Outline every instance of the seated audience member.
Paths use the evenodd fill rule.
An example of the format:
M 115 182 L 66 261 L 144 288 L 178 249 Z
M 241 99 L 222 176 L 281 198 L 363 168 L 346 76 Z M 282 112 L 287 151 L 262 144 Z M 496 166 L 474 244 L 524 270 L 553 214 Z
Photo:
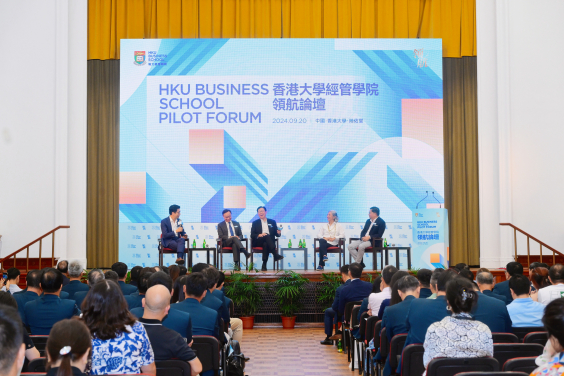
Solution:
M 369 311 L 369 297 L 363 299 L 358 313 L 357 319 L 360 321 L 362 314 Z M 373 288 L 372 289 L 372 293 L 380 293 L 382 289 L 380 289 L 382 277 L 378 276 L 373 282 L 372 284 Z
M 549 281 L 553 285 L 542 288 L 538 291 L 538 302 L 546 305 L 553 300 L 558 299 L 564 296 L 564 265 L 560 264 L 554 264 L 549 270 Z
M 150 277 L 153 273 L 146 272 L 142 274 L 138 280 L 138 292 L 131 295 L 124 295 L 130 311 L 134 308 L 143 307 L 142 301 L 148 288 L 148 281 Z
M 28 325 L 25 320 L 25 311 L 24 309 L 27 302 L 32 301 L 37 299 L 41 293 L 40 285 L 41 271 L 37 270 L 30 270 L 26 277 L 26 281 L 27 287 L 25 292 L 17 293 L 13 295 L 17 303 L 21 319 L 24 325 L 26 326 Z
M 69 263 L 68 272 L 70 281 L 67 285 L 63 285 L 62 291 L 69 293 L 69 299 L 74 299 L 74 294 L 79 291 L 89 291 L 89 286 L 81 282 L 81 278 L 83 274 L 83 269 L 81 264 L 77 261 L 73 261 Z
M 179 276 L 180 272 L 180 267 L 177 265 L 171 265 L 169 268 L 169 274 L 173 281 L 173 284 Z
M 506 305 L 502 300 L 482 294 L 476 286 L 475 288 L 479 300 L 474 305 L 471 313 L 474 319 L 483 323 L 488 326 L 491 332 L 510 333 L 512 332 L 512 323 Z
M 445 272 L 445 270 L 444 269 L 436 268 L 431 275 L 430 284 L 431 292 L 433 293 L 426 299 L 436 299 L 438 290 L 437 291 L 437 287 L 438 279 L 441 273 Z
M 47 376 L 61 376 L 59 375 L 77 376 L 86 375 L 84 372 L 87 366 L 88 361 L 92 345 L 88 328 L 81 320 L 71 319 L 73 320 L 66 319 L 55 324 L 52 329 L 46 344 L 46 352 L 48 360 L 46 367 L 47 372 Z
M 92 287 L 83 303 L 84 310 L 82 318 L 89 329 L 92 339 L 92 361 L 90 375 L 142 373 L 156 375 L 156 367 L 154 361 L 154 354 L 145 330 L 142 324 L 128 311 L 125 299 L 119 285 L 112 280 L 103 280 Z
M 549 303 L 546 307 L 542 321 L 550 339 L 545 346 L 543 354 L 536 359 L 535 363 L 539 367 L 532 372 L 530 376 L 560 376 L 564 367 L 564 299 L 558 298 Z
M 105 280 L 111 280 L 117 283 L 119 282 L 119 278 L 117 273 L 115 271 L 109 270 L 104 273 Z
M 201 271 L 208 284 L 207 293 L 205 297 L 199 302 L 204 306 L 216 310 L 225 323 L 229 324 L 230 320 L 229 310 L 218 297 L 214 296 L 213 292 L 216 288 L 217 282 L 219 278 L 219 272 L 213 267 L 209 267 Z
M 137 290 L 136 286 L 126 284 L 125 281 L 127 277 L 128 268 L 126 264 L 122 262 L 117 262 L 112 265 L 112 270 L 118 274 L 118 282 L 121 289 L 124 295 L 129 295 L 136 292 Z
M 432 273 L 432 271 L 424 268 L 417 271 L 417 276 L 416 276 L 419 281 L 421 286 L 420 290 L 420 294 L 419 297 L 423 299 L 425 299 L 432 295 L 432 292 L 430 288 L 430 281 Z
M 349 265 L 349 277 L 352 281 L 340 291 L 339 297 L 338 312 L 341 317 L 344 313 L 345 306 L 347 302 L 361 301 L 370 295 L 372 290 L 372 284 L 361 280 L 362 272 L 363 269 L 361 264 L 355 262 Z
M 184 279 L 185 275 L 178 278 L 177 279 L 174 283 L 171 298 L 171 303 L 176 303 L 184 300 L 183 287 L 185 283 L 185 277 Z
M 343 283 L 336 290 L 334 300 L 331 307 L 326 309 L 324 313 L 324 322 L 326 338 L 320 342 L 323 345 L 331 345 L 333 344 L 332 340 L 341 339 L 342 333 L 337 327 L 334 337 L 333 334 L 333 328 L 336 327 L 339 319 L 338 310 L 339 299 L 340 293 L 344 287 L 350 283 L 349 270 L 349 265 L 344 265 L 340 267 L 341 276 Z
M 476 273 L 479 274 L 477 273 L 486 272 L 490 272 L 490 270 L 486 268 L 482 268 L 484 267 L 480 268 L 479 268 Z
M 70 283 L 70 279 L 67 277 L 68 269 L 68 261 L 64 260 L 60 260 L 58 263 L 56 268 L 60 271 L 63 277 L 63 286 L 65 286 Z
M 165 327 L 175 331 L 180 334 L 184 338 L 186 338 L 187 343 L 191 343 L 193 334 L 191 317 L 189 313 L 179 310 L 171 309 L 166 317 L 162 321 L 162 325 Z M 153 272 L 149 278 L 148 283 L 148 288 L 159 285 L 166 287 L 170 294 L 172 290 L 172 279 L 165 272 Z M 138 307 L 131 310 L 131 313 L 140 319 L 144 313 L 144 309 L 142 307 Z M 141 273 L 145 275 L 145 272 Z
M 534 262 L 530 264 L 528 269 L 529 271 L 529 278 L 531 277 L 532 273 L 533 270 L 538 267 L 546 268 L 548 271 L 549 267 L 546 263 Z
M 399 296 L 397 282 L 399 279 L 410 274 L 405 271 L 397 271 L 393 276 L 390 283 L 391 289 L 391 298 L 384 300 L 380 306 L 379 311 L 377 315 L 380 321 L 383 317 L 384 312 L 387 307 L 392 305 L 397 304 L 402 301 L 401 297 Z
M 551 285 L 549 278 L 549 269 L 544 267 L 536 267 L 532 270 L 529 270 L 529 274 L 531 282 L 533 289 L 537 291 L 541 289 Z
M 191 376 L 197 376 L 202 370 L 202 365 L 194 352 L 180 334 L 162 325 L 163 318 L 167 316 L 170 308 L 170 293 L 167 288 L 161 285 L 156 285 L 147 290 L 144 299 L 144 315 L 139 320 L 144 326 L 152 346 L 154 353 L 155 361 L 160 361 L 176 359 L 188 362 L 191 367 Z
M 0 311 L 0 338 L 3 338 L 0 342 L 0 374 L 4 376 L 19 376 L 25 359 L 25 345 L 23 342 L 24 330 L 16 308 L 8 307 L 3 307 Z
M 493 343 L 491 330 L 483 323 L 473 319 L 470 313 L 478 300 L 482 298 L 474 290 L 472 282 L 464 278 L 459 277 L 448 282 L 446 293 L 447 300 L 452 316 L 446 316 L 441 321 L 431 324 L 427 330 L 424 343 L 424 365 L 426 369 L 431 360 L 438 357 L 459 358 L 471 358 L 493 356 Z
M 6 287 L 3 291 L 7 290 L 12 294 L 22 291 L 22 290 L 18 285 L 18 284 L 20 280 L 20 272 L 18 268 L 12 267 L 7 270 L 7 278 L 5 283 Z
M 73 300 L 60 299 L 59 295 L 62 288 L 62 273 L 56 269 L 51 268 L 44 271 L 40 278 L 40 287 L 44 294 L 35 300 L 29 301 L 24 308 L 26 325 L 30 326 L 31 334 L 36 335 L 48 335 L 53 325 L 57 322 L 80 314 L 80 311 Z
M 196 272 L 192 272 L 186 279 L 186 283 L 184 287 L 184 293 L 186 297 L 184 301 L 171 305 L 170 313 L 174 310 L 178 310 L 189 313 L 192 320 L 193 335 L 208 335 L 213 336 L 220 340 L 219 335 L 224 331 L 219 329 L 219 314 L 216 310 L 203 306 L 200 302 L 207 294 L 208 283 L 202 273 Z
M 139 266 L 135 266 L 131 269 L 130 274 L 130 280 L 129 284 L 136 287 L 137 289 L 138 285 L 138 280 L 141 274 L 141 272 L 143 269 L 143 267 Z
M 512 327 L 541 327 L 545 307 L 544 305 L 533 300 L 530 296 L 531 288 L 529 279 L 522 275 L 513 276 L 509 281 L 509 286 L 514 300 L 507 307 L 512 323 Z
M 187 268 L 184 266 L 180 266 L 180 270 L 179 275 L 181 277 L 187 275 Z
M 469 280 L 473 282 L 474 280 L 474 276 L 472 272 L 467 268 L 462 268 L 464 269 L 459 270 L 459 276 L 460 276 Z
M 496 284 L 493 290 L 494 293 L 505 296 L 507 301 L 507 304 L 511 303 L 513 299 L 510 292 L 509 287 L 509 280 L 512 276 L 517 275 L 523 275 L 523 268 L 521 264 L 517 262 L 509 262 L 506 266 L 505 277 L 506 275 L 506 281 L 501 282 Z
M 100 281 L 105 279 L 103 271 L 99 269 L 94 269 L 89 272 L 87 280 L 87 283 L 89 287 L 89 289 L 91 289 L 93 285 Z M 83 291 L 75 292 L 74 297 L 74 299 L 78 307 L 80 308 L 89 290 L 87 291 Z
M 386 329 L 387 338 L 391 340 L 396 334 L 407 333 L 406 320 L 412 301 L 420 297 L 420 280 L 410 275 L 405 275 L 399 279 L 394 283 L 397 287 L 398 293 L 402 301 L 386 308 L 383 315 L 381 327 Z M 384 376 L 389 376 L 392 370 L 391 370 L 388 357 L 383 371 Z M 380 358 L 379 353 L 376 358 Z
M 380 306 L 385 299 L 390 299 L 391 295 L 391 287 L 390 283 L 393 276 L 398 270 L 393 265 L 388 265 L 383 269 L 381 274 L 382 278 L 380 286 L 382 292 L 378 293 L 371 293 L 369 296 L 369 310 L 372 316 L 377 316 L 380 310 Z
M 219 278 L 215 289 L 211 292 L 222 301 L 227 312 L 230 313 L 231 299 L 225 296 L 223 291 L 225 280 L 225 275 L 223 272 L 219 272 Z M 243 325 L 242 320 L 238 318 L 230 317 L 230 335 L 232 339 L 236 340 L 241 343 L 243 335 Z
M 455 265 L 454 268 L 458 274 L 464 269 L 468 269 L 468 265 L 464 263 L 459 263 Z
M 493 275 L 489 272 L 482 272 L 477 274 L 476 279 L 479 290 L 481 293 L 489 297 L 495 298 L 500 300 L 507 305 L 507 300 L 505 296 L 497 294 L 492 291 L 493 287 Z
M 25 345 L 25 357 L 30 361 L 40 357 L 40 353 L 36 348 L 32 340 L 25 329 L 23 331 L 23 341 Z M 0 311 L 6 307 L 11 307 L 17 310 L 18 309 L 18 305 L 15 298 L 8 292 L 0 291 Z

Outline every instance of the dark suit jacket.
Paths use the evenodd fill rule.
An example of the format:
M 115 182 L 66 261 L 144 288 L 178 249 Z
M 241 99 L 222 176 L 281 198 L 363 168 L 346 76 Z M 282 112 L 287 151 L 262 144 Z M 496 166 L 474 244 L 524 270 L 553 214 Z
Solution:
M 507 299 L 505 296 L 497 294 L 492 291 L 488 290 L 485 290 L 481 293 L 484 295 L 501 300 L 503 303 L 507 305 Z
M 420 290 L 420 294 L 419 298 L 421 299 L 425 299 L 432 295 L 432 291 L 430 289 L 426 288 L 421 288 Z
M 69 284 L 70 283 L 70 279 L 65 275 L 63 273 L 63 287 Z
M 506 298 L 506 304 L 510 304 L 513 300 L 510 290 L 509 285 L 509 281 L 507 280 L 502 282 L 498 283 L 494 286 L 493 292 L 499 295 L 505 296 Z
M 477 291 L 478 295 L 478 302 L 471 313 L 475 320 L 479 321 L 487 325 L 492 333 L 496 332 L 503 333 L 512 333 L 512 322 L 506 307 L 505 303 L 498 299 L 491 297 L 489 297 Z
M 396 335 L 403 333 L 407 333 L 407 317 L 412 303 L 416 298 L 413 296 L 409 295 L 401 302 L 392 306 L 388 306 L 384 311 L 382 321 L 382 328 L 386 328 L 386 334 L 389 341 Z
M 228 240 L 231 235 L 228 227 L 226 222 L 224 221 L 219 223 L 217 229 L 218 233 L 218 237 L 224 242 Z M 236 221 L 232 221 L 233 230 L 235 236 L 239 237 L 239 239 L 243 239 L 243 236 L 240 224 Z
M 225 324 L 230 322 L 229 310 L 225 307 L 224 302 L 208 290 L 207 289 L 207 293 L 200 303 L 204 306 L 213 309 L 217 311 L 219 315 L 224 321 Z
M 404 346 L 411 344 L 423 344 L 425 339 L 426 333 L 429 326 L 435 322 L 440 321 L 445 317 L 450 316 L 451 312 L 446 309 L 447 305 L 446 297 L 444 296 L 439 296 L 435 299 L 413 299 L 410 304 L 406 322 L 406 328 L 408 335 Z
M 70 299 L 69 294 L 70 293 L 61 290 L 61 291 L 59 295 L 60 299 Z M 44 296 L 44 293 L 43 293 L 39 296 L 42 297 Z
M 168 244 L 173 240 L 175 241 L 179 236 L 183 236 L 187 234 L 186 233 L 185 231 L 179 232 L 177 237 L 176 234 L 172 229 L 172 226 L 170 221 L 170 217 L 167 217 L 161 220 L 161 229 L 163 246 L 168 248 Z
M 177 332 L 190 343 L 192 339 L 193 332 L 192 327 L 191 315 L 189 313 L 171 308 L 176 304 L 172 304 L 168 314 L 162 322 L 162 325 L 168 328 Z M 138 318 L 142 317 L 144 313 L 144 309 L 141 307 L 136 307 L 129 311 Z
M 145 297 L 145 295 L 135 294 L 131 294 L 133 295 L 125 295 L 125 298 L 127 302 L 130 311 L 134 308 L 141 307 L 142 309 L 142 301 Z
M 32 335 L 48 335 L 52 327 L 55 323 L 64 319 L 69 319 L 73 316 L 79 315 L 80 311 L 76 305 L 74 300 L 61 299 L 55 295 L 48 294 L 28 302 L 24 307 L 26 324 L 30 327 Z
M 260 218 L 258 219 L 252 223 L 251 232 L 251 238 L 254 240 L 258 239 L 258 234 L 259 236 L 262 232 L 263 234 L 262 228 L 262 224 Z M 275 241 L 277 237 L 281 236 L 277 233 L 278 230 L 276 221 L 272 219 L 267 218 L 267 222 L 269 229 L 269 234 L 273 241 Z
M 88 292 L 89 291 L 79 291 L 74 294 L 74 299 L 73 299 L 76 303 L 77 307 L 80 309 L 83 302 Z
M 87 291 L 89 290 L 89 286 L 77 280 L 72 280 L 74 281 L 70 281 L 70 283 L 62 288 L 62 291 L 67 292 L 69 295 L 69 299 L 73 299 L 74 298 L 74 294 L 79 291 Z
M 340 293 L 344 287 L 346 287 L 351 281 L 351 279 L 349 279 L 344 283 L 342 284 L 338 287 L 337 288 L 335 293 L 335 297 L 331 308 L 337 313 L 338 313 L 339 307 L 339 301 Z
M 124 296 L 130 295 L 138 291 L 136 287 L 132 285 L 126 284 L 126 283 L 122 281 L 118 281 L 118 283 L 121 289 Z
M 223 330 L 219 331 L 219 315 L 217 311 L 202 305 L 195 299 L 191 298 L 187 298 L 183 301 L 171 305 L 171 310 L 179 310 L 185 312 L 190 313 L 192 321 L 193 333 L 195 335 L 208 335 L 216 337 L 221 342 L 219 335 Z
M 344 314 L 344 311 L 346 303 L 354 301 L 362 301 L 366 297 L 370 295 L 372 291 L 372 284 L 368 282 L 363 281 L 359 279 L 355 279 L 342 289 L 339 295 L 339 299 L 338 312 L 340 315 Z
M 386 227 L 385 221 L 380 217 L 378 217 L 375 221 L 375 222 L 370 231 L 370 232 L 369 236 L 374 237 L 381 238 L 385 231 Z M 361 232 L 361 237 L 362 237 L 366 236 L 366 233 L 371 224 L 371 222 L 369 218 L 365 223 L 365 224 L 362 231 Z
M 35 293 L 30 291 L 27 291 L 23 293 L 18 293 L 13 295 L 17 303 L 18 307 L 18 311 L 22 320 L 23 324 L 27 326 L 28 325 L 26 322 L 25 315 L 25 311 L 24 309 L 26 304 L 30 301 L 36 300 L 39 296 L 39 295 Z

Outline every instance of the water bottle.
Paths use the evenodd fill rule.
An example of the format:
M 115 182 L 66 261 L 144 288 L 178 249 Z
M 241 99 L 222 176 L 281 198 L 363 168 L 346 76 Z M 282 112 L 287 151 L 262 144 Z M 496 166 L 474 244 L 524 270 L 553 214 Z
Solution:
M 197 248 L 196 241 L 194 238 L 192 248 Z
M 307 240 L 303 239 L 302 246 L 302 248 L 306 248 L 306 241 Z
M 342 344 L 341 340 L 338 340 L 338 346 L 337 344 L 338 350 L 338 352 L 341 353 L 343 352 Z
M 302 241 L 300 238 L 298 248 L 302 248 L 303 246 Z
M 292 244 L 291 239 L 289 239 L 288 246 L 288 248 L 292 248 Z
M 203 243 L 203 248 L 206 248 L 206 242 L 204 238 Z

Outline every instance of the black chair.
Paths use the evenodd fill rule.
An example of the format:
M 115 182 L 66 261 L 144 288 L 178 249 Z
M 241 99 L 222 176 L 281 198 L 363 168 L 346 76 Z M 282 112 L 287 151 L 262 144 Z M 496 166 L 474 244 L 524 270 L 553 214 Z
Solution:
M 254 266 L 254 254 L 256 253 L 261 254 L 265 251 L 264 250 L 262 246 L 257 246 L 253 245 L 253 240 L 251 237 L 250 244 L 251 250 L 250 252 L 251 262 Z M 273 259 L 273 269 L 279 270 L 279 261 L 274 261 L 274 257 Z M 275 240 L 275 246 L 278 251 L 280 250 L 279 244 L 279 240 L 277 237 Z
M 379 320 L 377 316 L 373 316 L 368 319 L 367 324 L 366 332 L 367 332 L 365 340 L 366 346 L 367 347 L 371 340 L 373 340 L 375 350 L 369 350 L 366 348 L 365 353 L 368 365 L 365 368 L 371 371 L 371 375 L 376 373 L 376 366 L 374 362 L 374 357 L 380 345 L 381 320 Z
M 403 349 L 401 361 L 402 365 L 401 371 L 403 376 L 421 376 L 425 370 L 424 363 L 423 359 L 425 350 L 423 344 L 412 344 L 407 346 Z
M 161 234 L 158 240 L 159 263 L 159 265 L 164 265 L 163 260 L 164 256 L 162 255 L 167 254 L 175 254 L 178 252 L 175 250 L 173 250 L 169 248 L 165 248 L 162 243 L 162 234 Z M 187 247 L 185 248 L 184 259 L 185 265 L 187 265 L 186 262 L 186 257 L 188 254 L 188 259 L 190 262 L 191 258 L 191 254 L 190 249 L 191 248 Z M 190 244 L 189 242 L 189 238 L 188 237 L 185 244 Z M 188 263 L 191 265 L 191 262 Z
M 233 248 L 228 246 L 224 247 L 223 242 L 221 238 L 217 238 L 216 240 L 217 246 L 216 245 L 217 251 L 218 256 L 219 255 L 220 259 L 219 264 L 220 270 L 223 270 L 223 254 L 225 253 L 229 253 L 233 254 Z M 244 243 L 246 252 L 248 253 L 248 240 L 249 239 L 245 238 L 240 240 Z M 245 255 L 241 250 L 239 256 L 241 257 L 241 254 L 244 258 L 246 256 Z M 241 258 L 238 260 L 241 261 Z
M 351 332 L 355 329 L 359 329 L 358 313 L 361 307 L 357 306 L 352 309 L 351 316 L 351 320 L 349 330 L 349 342 L 350 354 L 349 361 L 352 360 L 352 369 L 350 370 L 354 371 L 355 369 L 355 364 L 354 360 L 355 356 L 355 347 L 356 343 L 355 338 Z
M 200 361 L 202 365 L 202 372 L 213 370 L 215 376 L 219 376 L 220 362 L 220 352 L 221 346 L 219 342 L 214 336 L 193 335 L 193 343 L 191 347 L 196 352 L 197 356 Z
M 492 337 L 493 341 L 494 344 L 501 343 L 519 343 L 519 339 L 518 338 L 515 334 L 509 333 L 492 333 Z
M 46 346 L 48 338 L 48 335 L 31 335 L 30 338 L 33 342 L 35 347 L 39 352 L 42 357 L 46 356 L 45 352 L 46 350 Z
M 542 355 L 544 347 L 538 344 L 530 344 L 518 343 L 516 344 L 494 344 L 494 358 L 503 366 L 507 360 L 515 358 L 524 357 L 530 357 Z
M 383 251 L 382 246 L 376 246 L 376 241 L 380 241 L 381 244 L 383 240 L 384 239 L 375 237 L 371 237 L 371 243 L 372 243 L 370 247 L 365 248 L 365 254 L 368 253 L 372 253 L 373 257 L 373 270 L 376 270 L 377 266 L 377 260 L 376 258 L 378 253 L 380 253 L 382 268 L 384 264 Z M 353 241 L 362 240 L 359 238 L 350 238 L 349 241 L 349 246 Z M 352 263 L 352 257 L 349 252 L 349 264 Z
M 427 376 L 453 376 L 463 372 L 497 372 L 500 368 L 498 361 L 494 358 L 490 357 L 483 357 L 479 358 L 435 358 L 430 361 L 427 367 Z
M 191 376 L 191 367 L 187 362 L 179 360 L 167 360 L 165 361 L 156 361 L 155 363 L 157 371 L 157 376 Z
M 381 375 L 386 361 L 386 358 L 389 356 L 390 346 L 389 340 L 388 340 L 385 327 L 384 329 L 383 327 L 380 332 L 380 352 L 381 360 L 377 361 L 377 369 L 378 375 Z
M 536 343 L 545 346 L 548 341 L 549 336 L 547 332 L 533 332 L 526 335 L 525 336 L 523 342 L 526 343 Z
M 402 352 L 407 338 L 407 333 L 401 333 L 403 334 L 398 334 L 393 337 L 390 344 L 390 350 L 389 354 L 390 366 L 392 370 L 396 370 L 398 366 L 400 360 L 402 356 Z
M 358 301 L 353 302 L 346 302 L 345 307 L 344 313 L 342 319 L 342 328 L 341 326 L 342 334 L 342 340 L 343 352 L 348 353 L 348 360 L 350 363 L 350 351 L 347 351 L 347 347 L 350 335 L 350 322 L 352 311 L 355 305 L 361 305 L 362 302 Z M 347 334 L 348 330 L 349 333 Z
M 361 351 L 358 352 L 358 361 L 361 366 L 359 369 L 359 375 L 361 372 L 364 368 L 364 358 L 363 354 L 365 354 L 365 343 L 366 325 L 367 321 L 370 316 L 368 316 L 368 312 L 364 312 L 360 317 L 359 326 L 359 332 L 360 338 L 353 337 L 354 341 L 359 343 Z
M 545 331 L 545 327 L 513 327 L 512 330 L 515 335 L 519 338 L 519 342 L 523 342 L 524 338 L 528 333 L 537 332 L 541 332 Z
M 502 368 L 503 371 L 524 372 L 528 374 L 532 373 L 538 366 L 535 364 L 536 357 L 522 357 L 510 359 L 506 361 Z
M 343 238 L 339 238 L 339 242 L 338 242 L 337 246 L 330 245 L 327 249 L 327 254 L 333 253 L 337 253 L 339 256 L 339 267 L 341 267 L 345 261 L 345 239 Z M 319 246 L 317 243 L 319 242 L 319 238 L 314 238 L 314 270 L 317 266 L 316 258 L 318 251 L 319 253 Z M 342 257 L 342 262 L 341 259 L 341 255 Z
M 33 360 L 29 362 L 28 369 L 27 367 L 28 372 L 36 372 L 34 373 L 46 372 L 46 358 L 42 357 L 43 358 L 38 358 Z
M 529 376 L 529 374 L 528 373 L 518 372 L 462 372 L 455 375 L 458 376 Z

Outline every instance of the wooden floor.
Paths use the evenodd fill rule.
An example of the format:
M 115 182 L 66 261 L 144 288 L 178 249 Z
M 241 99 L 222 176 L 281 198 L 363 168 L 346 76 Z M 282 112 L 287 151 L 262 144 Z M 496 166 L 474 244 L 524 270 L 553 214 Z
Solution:
M 242 352 L 252 359 L 246 365 L 245 374 L 251 376 L 265 376 L 269 375 L 288 376 L 349 376 L 358 375 L 358 371 L 352 372 L 348 369 L 347 354 L 337 352 L 337 347 L 321 345 L 319 342 L 325 338 L 323 328 L 317 327 L 313 328 L 298 328 L 291 330 L 285 330 L 281 328 L 265 328 L 245 330 L 242 343 Z

